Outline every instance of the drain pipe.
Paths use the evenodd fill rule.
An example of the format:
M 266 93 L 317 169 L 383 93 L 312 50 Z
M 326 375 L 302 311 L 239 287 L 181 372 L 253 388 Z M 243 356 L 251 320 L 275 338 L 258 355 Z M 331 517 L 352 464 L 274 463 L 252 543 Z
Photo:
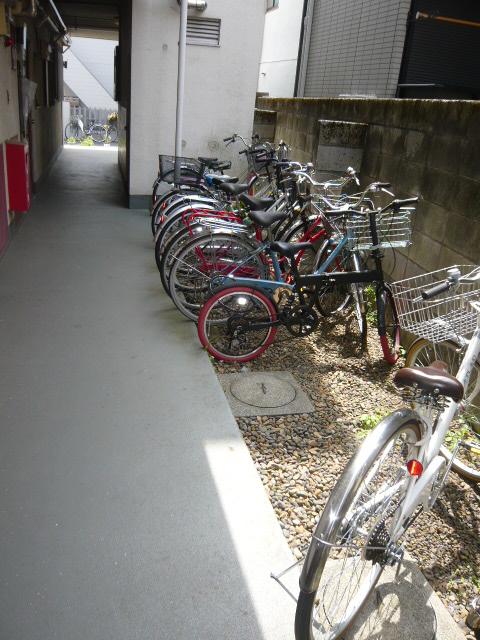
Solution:
M 184 97 L 185 64 L 186 42 L 187 14 L 189 1 L 187 0 L 176 0 L 181 2 L 180 26 L 179 31 L 178 77 L 177 82 L 177 97 L 176 120 L 175 151 L 175 167 L 174 176 L 175 182 L 178 182 L 180 177 L 180 164 L 177 158 L 181 156 L 182 142 L 183 109 Z
M 188 9 L 195 9 L 198 11 L 204 11 L 207 7 L 207 2 L 204 0 L 176 0 L 181 8 L 180 18 L 179 37 L 178 71 L 177 88 L 176 127 L 175 140 L 175 158 L 181 157 L 182 151 L 182 139 L 183 117 L 184 93 L 185 67 L 186 42 L 187 20 L 187 15 Z M 175 159 L 174 181 L 178 183 L 180 176 L 180 163 Z

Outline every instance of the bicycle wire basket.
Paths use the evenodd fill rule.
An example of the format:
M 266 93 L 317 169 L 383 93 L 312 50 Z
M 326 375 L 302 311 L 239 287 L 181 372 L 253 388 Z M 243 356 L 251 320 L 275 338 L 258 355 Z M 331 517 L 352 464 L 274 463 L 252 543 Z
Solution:
M 376 217 L 376 225 L 377 229 L 378 243 L 374 246 L 371 234 L 369 216 L 352 216 L 347 220 L 346 227 L 350 249 L 369 250 L 376 248 L 384 249 L 395 248 L 407 248 L 411 243 L 411 216 L 409 211 L 402 212 L 394 213 L 388 212 Z
M 202 180 L 205 168 L 205 164 L 200 160 L 193 158 L 179 157 L 168 155 L 159 155 L 159 176 L 160 180 L 170 183 L 179 182 L 179 183 L 198 184 Z M 177 162 L 180 165 L 179 170 L 179 180 L 175 180 L 175 166 Z
M 431 287 L 448 278 L 448 271 L 454 268 L 459 269 L 462 275 L 468 275 L 474 268 L 470 265 L 457 265 L 396 282 L 391 285 L 396 304 L 400 326 L 407 331 L 419 337 L 427 339 L 433 342 L 440 342 L 448 339 L 465 340 L 472 334 L 477 325 L 477 312 L 469 303 L 480 299 L 480 281 L 460 284 L 448 291 L 428 300 L 422 299 L 422 291 Z

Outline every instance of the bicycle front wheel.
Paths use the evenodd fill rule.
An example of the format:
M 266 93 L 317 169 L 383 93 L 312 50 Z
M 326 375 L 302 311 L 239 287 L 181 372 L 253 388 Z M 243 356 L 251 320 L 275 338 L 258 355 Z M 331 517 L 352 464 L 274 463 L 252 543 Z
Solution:
M 74 138 L 76 141 L 79 137 L 79 128 L 77 124 L 71 122 L 66 125 L 65 132 L 65 139 L 69 140 L 70 138 Z
M 480 446 L 480 361 L 477 359 L 456 416 L 450 427 L 441 450 L 442 454 L 449 462 L 458 440 L 462 440 Z M 445 361 L 449 373 L 455 377 L 462 361 L 465 349 L 455 342 L 449 340 L 435 344 L 425 339 L 418 339 L 411 345 L 406 358 L 406 367 L 413 367 L 417 366 L 426 367 L 436 360 Z M 480 456 L 464 449 L 460 448 L 457 455 L 452 464 L 453 469 L 461 475 L 475 482 L 480 482 Z
M 398 360 L 400 345 L 400 329 L 398 315 L 394 298 L 390 290 L 385 288 L 385 289 L 377 291 L 377 326 L 383 353 L 385 359 L 389 364 L 393 364 Z
M 385 566 L 394 560 L 399 541 L 409 521 L 400 521 L 400 509 L 409 476 L 406 464 L 415 451 L 415 446 L 421 437 L 421 422 L 413 411 L 403 409 L 387 416 L 366 439 L 349 462 L 336 484 L 321 516 L 308 551 L 300 579 L 300 593 L 297 605 L 295 623 L 296 640 L 339 640 L 356 618 L 375 586 Z
M 275 323 L 277 319 L 277 310 L 273 301 L 261 290 L 254 287 L 234 286 L 220 288 L 206 303 L 200 313 L 197 328 L 199 337 L 203 346 L 214 358 L 229 362 L 245 362 L 253 359 L 261 355 L 273 341 L 277 330 Z

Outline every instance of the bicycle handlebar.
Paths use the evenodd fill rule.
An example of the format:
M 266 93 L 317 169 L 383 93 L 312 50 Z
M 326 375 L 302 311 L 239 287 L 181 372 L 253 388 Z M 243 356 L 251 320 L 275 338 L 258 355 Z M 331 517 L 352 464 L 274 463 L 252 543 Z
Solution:
M 428 300 L 447 291 L 461 283 L 472 283 L 480 279 L 480 267 L 476 267 L 468 274 L 462 277 L 460 270 L 456 267 L 449 270 L 447 279 L 433 286 L 421 291 L 421 296 L 413 301 L 417 302 L 422 300 Z

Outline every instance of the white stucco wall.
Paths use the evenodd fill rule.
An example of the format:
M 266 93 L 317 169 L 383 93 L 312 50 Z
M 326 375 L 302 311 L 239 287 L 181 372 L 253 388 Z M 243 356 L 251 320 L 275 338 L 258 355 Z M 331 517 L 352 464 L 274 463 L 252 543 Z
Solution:
M 211 156 L 238 161 L 239 145 L 230 145 L 226 150 L 222 139 L 234 132 L 247 136 L 251 135 L 265 12 L 265 3 L 258 0 L 208 0 L 208 9 L 195 16 L 221 19 L 220 47 L 187 45 L 183 137 L 185 143 L 183 154 L 188 157 Z M 174 154 L 178 39 L 180 13 L 173 0 L 133 0 L 132 24 L 132 43 L 130 191 L 131 196 L 149 194 L 158 169 L 158 154 Z
M 293 97 L 297 62 L 303 4 L 303 0 L 281 0 L 277 9 L 267 12 L 265 20 L 265 27 L 258 84 L 258 92 L 268 92 L 270 97 Z

